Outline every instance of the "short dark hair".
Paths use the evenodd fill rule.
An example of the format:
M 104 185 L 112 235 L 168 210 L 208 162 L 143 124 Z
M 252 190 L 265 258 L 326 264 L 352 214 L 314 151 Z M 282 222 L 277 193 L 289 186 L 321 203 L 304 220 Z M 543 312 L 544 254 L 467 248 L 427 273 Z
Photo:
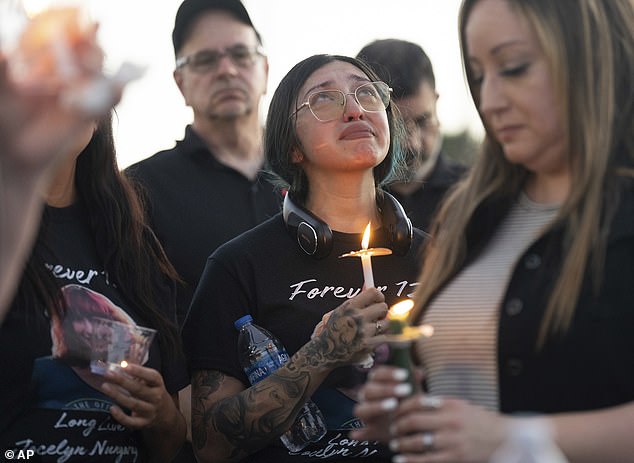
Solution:
M 259 42 L 261 43 L 261 39 L 260 35 L 254 26 L 246 9 L 240 0 L 184 0 L 181 4 L 176 14 L 175 22 L 172 37 L 175 55 L 177 55 L 188 37 L 191 29 L 191 25 L 201 14 L 210 10 L 222 10 L 230 13 L 239 21 L 253 28 Z
M 393 88 L 393 95 L 397 100 L 417 94 L 421 81 L 427 81 L 435 91 L 435 77 L 430 59 L 420 46 L 411 42 L 395 39 L 384 39 L 375 41 L 363 47 L 356 57 L 370 64 L 380 77 Z
M 269 108 L 266 125 L 264 146 L 266 159 L 269 167 L 281 181 L 293 198 L 301 204 L 305 203 L 309 186 L 305 173 L 299 164 L 293 162 L 292 157 L 293 150 L 301 145 L 296 133 L 296 118 L 291 116 L 296 109 L 298 94 L 305 82 L 315 71 L 332 62 L 340 61 L 352 64 L 364 72 L 371 81 L 381 80 L 371 67 L 361 60 L 346 56 L 321 54 L 312 56 L 296 64 L 281 81 L 274 93 Z M 403 169 L 401 149 L 404 132 L 402 119 L 395 105 L 390 104 L 386 110 L 390 133 L 390 142 L 387 156 L 374 170 L 375 184 L 379 186 L 401 178 Z

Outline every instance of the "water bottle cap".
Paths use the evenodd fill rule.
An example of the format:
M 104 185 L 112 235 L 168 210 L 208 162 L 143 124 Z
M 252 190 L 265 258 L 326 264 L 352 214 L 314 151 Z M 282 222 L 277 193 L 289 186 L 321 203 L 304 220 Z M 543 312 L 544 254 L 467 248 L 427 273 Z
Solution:
M 250 315 L 245 315 L 234 322 L 234 325 L 237 330 L 240 330 L 242 326 L 243 326 L 253 321 L 252 316 Z

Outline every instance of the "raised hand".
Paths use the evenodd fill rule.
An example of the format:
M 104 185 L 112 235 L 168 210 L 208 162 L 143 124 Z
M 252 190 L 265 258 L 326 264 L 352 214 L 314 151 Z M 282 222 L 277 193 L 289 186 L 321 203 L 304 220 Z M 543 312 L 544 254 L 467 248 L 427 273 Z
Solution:
M 377 322 L 385 318 L 388 309 L 383 294 L 375 288 L 371 288 L 348 300 L 331 312 L 326 322 L 313 339 L 306 347 L 310 350 L 307 357 L 315 362 L 320 362 L 332 368 L 345 365 L 357 363 L 363 360 L 376 347 Z
M 118 404 L 111 407 L 110 411 L 112 415 L 119 423 L 134 429 L 140 429 L 156 427 L 165 427 L 170 425 L 170 419 L 176 411 L 175 404 L 166 389 L 161 376 L 156 370 L 138 365 L 130 364 L 124 369 L 108 370 L 105 375 L 105 381 L 102 386 L 101 390 Z

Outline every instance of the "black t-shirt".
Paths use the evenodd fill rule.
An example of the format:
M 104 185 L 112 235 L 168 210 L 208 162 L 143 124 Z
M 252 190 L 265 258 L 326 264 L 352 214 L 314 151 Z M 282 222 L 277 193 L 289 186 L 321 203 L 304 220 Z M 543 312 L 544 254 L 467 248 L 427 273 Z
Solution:
M 413 226 L 429 233 L 432 220 L 447 193 L 451 187 L 463 177 L 467 170 L 467 166 L 447 160 L 441 152 L 436 165 L 428 177 L 422 181 L 419 188 L 409 194 L 404 195 L 388 187 L 387 190 L 396 197 L 403 207 L 408 217 L 411 219 Z
M 240 366 L 237 351 L 237 332 L 232 323 L 247 313 L 252 315 L 255 322 L 278 337 L 291 356 L 309 340 L 314 328 L 324 314 L 360 292 L 363 285 L 363 273 L 359 258 L 338 258 L 342 254 L 361 248 L 361 234 L 346 234 L 334 232 L 333 250 L 328 257 L 318 260 L 304 253 L 287 230 L 280 214 L 222 246 L 209 258 L 193 300 L 183 331 L 183 338 L 191 370 L 218 370 L 238 379 L 248 388 L 248 381 Z M 250 461 L 265 462 L 352 461 L 362 460 L 368 462 L 389 461 L 389 450 L 375 442 L 359 442 L 348 440 L 349 430 L 361 425 L 351 412 L 355 402 L 346 391 L 360 385 L 362 373 L 357 367 L 351 366 L 334 371 L 312 398 L 325 416 L 329 430 L 322 440 L 295 455 L 290 455 L 277 438 L 266 448 L 252 456 Z M 406 256 L 385 256 L 372 258 L 375 286 L 384 292 L 388 305 L 411 296 L 414 291 L 419 271 L 419 248 L 423 236 L 416 230 L 411 248 Z M 383 230 L 376 230 L 370 243 L 370 247 L 390 247 Z
M 160 152 L 127 168 L 126 173 L 140 183 L 145 189 L 149 199 L 149 212 L 153 228 L 171 261 L 186 284 L 178 290 L 179 323 L 183 319 L 207 259 L 217 247 L 276 214 L 280 211 L 281 198 L 272 184 L 261 175 L 254 180 L 250 180 L 236 170 L 217 161 L 202 139 L 188 125 L 184 140 L 178 142 L 173 149 Z
M 79 203 L 67 208 L 47 208 L 46 241 L 51 252 L 44 260 L 58 282 L 68 303 L 63 316 L 50 315 L 43 309 L 27 308 L 14 305 L 0 328 L 0 402 L 2 413 L 0 419 L 0 449 L 18 451 L 36 450 L 34 461 L 55 462 L 147 462 L 147 455 L 140 432 L 122 426 L 111 417 L 108 410 L 113 401 L 96 389 L 101 377 L 89 374 L 91 317 L 98 316 L 148 327 L 118 290 L 116 282 L 107 274 L 98 256 L 85 211 Z M 162 358 L 156 338 L 151 346 L 148 361 L 144 364 L 161 372 L 168 392 L 175 393 L 189 383 L 183 362 L 176 359 L 169 364 Z M 173 305 L 170 318 L 174 318 Z

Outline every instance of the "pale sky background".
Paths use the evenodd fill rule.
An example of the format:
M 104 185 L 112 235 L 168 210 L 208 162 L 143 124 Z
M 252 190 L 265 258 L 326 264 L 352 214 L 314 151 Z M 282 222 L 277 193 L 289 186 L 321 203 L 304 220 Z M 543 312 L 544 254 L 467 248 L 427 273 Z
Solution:
M 285 73 L 300 60 L 317 53 L 330 53 L 354 56 L 366 44 L 376 39 L 397 38 L 419 43 L 425 50 L 433 63 L 439 95 L 439 118 L 446 133 L 460 132 L 466 128 L 478 136 L 481 132 L 481 126 L 464 81 L 458 45 L 457 17 L 460 0 L 243 0 L 254 24 L 262 36 L 270 67 L 268 94 L 264 102 L 263 121 L 270 96 Z M 114 121 L 119 164 L 123 168 L 160 150 L 173 147 L 176 140 L 182 138 L 186 124 L 192 121 L 192 116 L 172 78 L 174 59 L 171 37 L 175 14 L 182 0 L 74 0 L 88 7 L 93 17 L 100 22 L 99 40 L 107 55 L 109 68 L 114 69 L 124 60 L 147 66 L 146 75 L 128 86 L 117 109 L 118 119 Z M 26 5 L 41 2 L 48 4 L 61 3 L 61 0 L 23 0 Z

